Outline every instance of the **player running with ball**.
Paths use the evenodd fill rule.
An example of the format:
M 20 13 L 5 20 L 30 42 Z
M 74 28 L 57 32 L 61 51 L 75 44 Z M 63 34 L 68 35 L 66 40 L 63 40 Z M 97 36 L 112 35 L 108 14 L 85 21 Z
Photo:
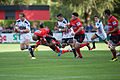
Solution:
M 15 30 L 13 30 L 17 33 L 20 33 L 20 49 L 23 50 L 28 49 L 31 53 L 32 50 L 30 46 L 29 45 L 31 36 L 30 25 L 29 21 L 25 18 L 25 14 L 24 13 L 20 13 L 19 16 L 21 18 L 17 20 L 15 26 Z M 32 55 L 32 59 L 35 59 L 34 55 L 33 57 Z

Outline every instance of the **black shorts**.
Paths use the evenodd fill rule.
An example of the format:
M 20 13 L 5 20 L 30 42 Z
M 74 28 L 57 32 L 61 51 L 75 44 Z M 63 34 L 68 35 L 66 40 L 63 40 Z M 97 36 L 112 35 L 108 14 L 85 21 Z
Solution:
M 82 43 L 84 41 L 85 35 L 86 34 L 82 34 L 78 35 L 75 35 L 74 38 L 77 42 Z
M 111 41 L 115 44 L 117 45 L 119 43 L 120 39 L 120 35 L 115 35 L 117 36 L 110 36 L 110 41 Z
M 53 39 L 48 37 L 44 38 L 46 39 L 47 43 L 52 43 L 52 41 Z
M 48 34 L 52 36 L 53 36 L 53 33 L 51 29 Z
M 73 38 L 63 38 L 62 41 L 62 43 L 73 43 Z

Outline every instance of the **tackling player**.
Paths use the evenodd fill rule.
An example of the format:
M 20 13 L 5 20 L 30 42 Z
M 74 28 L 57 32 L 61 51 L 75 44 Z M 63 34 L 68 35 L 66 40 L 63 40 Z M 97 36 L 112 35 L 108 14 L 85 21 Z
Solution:
M 63 54 L 63 53 L 67 52 L 71 52 L 71 50 L 61 50 L 55 45 L 59 43 L 57 43 L 58 41 L 53 37 L 52 36 L 50 33 L 50 30 L 47 28 L 43 28 L 38 30 L 34 33 L 33 38 L 33 40 L 36 41 L 38 42 L 36 44 L 38 45 L 33 45 L 35 46 L 31 48 L 39 47 L 37 46 L 42 45 L 44 45 L 49 46 L 52 50 L 57 52 L 58 54 L 59 52 Z M 38 40 L 39 41 L 37 41 L 37 40 Z
M 103 28 L 103 25 L 101 21 L 100 21 L 98 16 L 96 15 L 94 18 L 96 22 L 96 23 L 95 27 L 92 23 L 94 29 L 98 30 L 97 31 L 92 37 L 91 39 L 92 41 L 93 46 L 92 49 L 95 49 L 96 48 L 94 39 L 98 38 L 99 36 L 107 45 L 107 36 Z
M 114 45 L 118 45 L 120 36 L 119 35 L 119 31 L 118 20 L 113 16 L 111 14 L 110 9 L 109 11 L 108 9 L 104 11 L 105 15 L 108 20 L 108 30 L 110 31 L 106 31 L 107 35 L 111 34 L 109 35 L 111 35 L 110 38 L 108 45 L 113 55 L 112 61 L 116 61 L 117 59 L 116 53 L 117 53 L 116 49 L 115 48 L 116 46 Z

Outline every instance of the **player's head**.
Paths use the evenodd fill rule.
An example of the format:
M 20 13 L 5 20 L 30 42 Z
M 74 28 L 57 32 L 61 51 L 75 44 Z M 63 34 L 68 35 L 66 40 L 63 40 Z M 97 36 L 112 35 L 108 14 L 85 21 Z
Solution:
M 94 18 L 96 22 L 99 20 L 99 16 L 97 15 L 95 15 Z
M 35 42 L 36 41 L 40 38 L 36 35 L 33 35 L 32 38 Z
M 57 20 L 59 21 L 63 21 L 63 15 L 61 13 L 57 15 Z
M 25 14 L 24 13 L 20 13 L 19 16 L 21 20 L 24 20 L 25 16 Z
M 104 12 L 105 15 L 108 19 L 111 14 L 110 10 L 108 9 L 107 8 Z
M 75 19 L 79 16 L 77 12 L 73 12 L 72 15 L 72 19 Z

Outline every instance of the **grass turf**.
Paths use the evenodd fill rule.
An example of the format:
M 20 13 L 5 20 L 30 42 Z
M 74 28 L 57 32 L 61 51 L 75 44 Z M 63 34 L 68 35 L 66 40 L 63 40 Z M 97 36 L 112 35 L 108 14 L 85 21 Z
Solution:
M 73 58 L 73 53 L 66 53 L 58 57 L 56 53 L 52 51 L 43 51 L 35 52 L 35 54 L 37 57 L 37 59 L 35 60 L 31 60 L 31 57 L 27 55 L 29 55 L 28 51 L 14 51 L 15 48 L 10 47 L 10 45 L 12 46 L 16 46 L 16 50 L 17 49 L 19 48 L 19 44 L 0 44 L 0 48 L 2 45 L 2 47 L 0 50 L 0 80 L 81 80 L 120 80 L 120 60 L 119 60 L 115 62 L 108 61 L 111 60 L 112 56 L 111 52 L 106 48 L 105 44 L 101 43 L 102 44 L 97 43 L 97 47 L 99 47 L 102 45 L 101 49 L 90 51 L 86 50 L 86 49 L 81 51 L 84 57 L 83 59 L 77 59 Z M 7 50 L 9 51 L 4 51 Z

